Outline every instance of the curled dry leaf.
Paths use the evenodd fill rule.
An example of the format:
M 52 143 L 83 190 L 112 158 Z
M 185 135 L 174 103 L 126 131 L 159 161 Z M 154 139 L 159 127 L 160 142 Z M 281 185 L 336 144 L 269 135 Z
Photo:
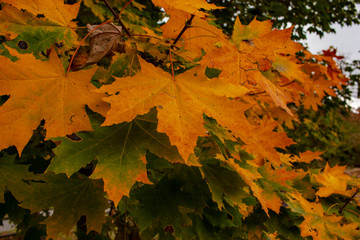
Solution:
M 98 25 L 93 25 L 87 24 L 88 31 L 91 32 L 90 37 L 90 46 L 91 48 L 86 61 L 84 61 L 84 54 L 79 54 L 75 57 L 74 62 L 78 62 L 83 62 L 83 64 L 78 64 L 73 66 L 71 70 L 79 70 L 87 66 L 94 64 L 98 62 L 107 55 L 113 52 L 117 52 L 121 53 L 125 52 L 125 44 L 122 38 L 122 26 L 117 26 L 112 23 L 108 23 L 101 26 L 95 29 Z M 79 61 L 78 58 L 82 58 Z

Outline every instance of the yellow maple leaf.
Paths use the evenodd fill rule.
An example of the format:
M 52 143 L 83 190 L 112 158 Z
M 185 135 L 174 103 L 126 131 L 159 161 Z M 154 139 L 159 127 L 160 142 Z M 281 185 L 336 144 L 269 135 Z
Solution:
M 204 16 L 207 15 L 203 12 L 199 11 L 199 9 L 209 10 L 222 8 L 220 7 L 215 6 L 217 5 L 207 3 L 207 1 L 205 0 L 152 0 L 153 3 L 157 6 L 164 8 L 166 12 L 169 10 L 177 9 L 175 10 L 181 10 L 187 13 L 193 14 L 197 16 Z
M 305 219 L 299 226 L 301 230 L 301 236 L 304 237 L 308 236 L 312 236 L 314 240 L 321 240 L 338 239 L 338 237 L 345 239 L 356 239 L 353 237 L 358 236 L 357 223 L 341 224 L 342 216 L 331 215 L 327 216 L 320 202 L 309 202 L 298 193 L 290 194 L 289 206 L 293 211 L 301 214 Z
M 4 2 L 12 5 L 20 10 L 22 9 L 26 10 L 35 15 L 35 16 L 39 14 L 44 15 L 46 19 L 61 26 L 66 26 L 71 27 L 75 25 L 71 20 L 75 19 L 78 13 L 81 1 L 72 5 L 68 4 L 64 4 L 64 0 L 48 0 L 44 1 L 38 0 L 1 0 Z
M 261 21 L 256 20 L 256 18 L 255 18 L 251 21 L 249 25 L 242 25 L 238 16 L 235 21 L 233 34 L 232 35 L 232 39 L 236 46 L 240 45 L 242 41 L 250 42 L 251 43 L 255 39 L 260 37 L 272 31 L 272 24 L 270 20 L 261 22 Z
M 10 97 L 0 108 L 0 137 L 2 140 L 0 144 L 0 149 L 15 145 L 20 153 L 32 135 L 33 131 L 40 123 L 43 118 L 46 122 L 47 138 L 62 136 L 79 131 L 92 129 L 85 110 L 85 105 L 87 105 L 93 110 L 103 114 L 107 111 L 108 105 L 101 100 L 101 94 L 91 92 L 91 90 L 96 89 L 89 81 L 97 69 L 93 69 L 65 74 L 63 66 L 54 49 L 50 53 L 49 61 L 43 61 L 37 60 L 32 54 L 19 54 L 14 50 L 8 49 L 11 54 L 19 58 L 19 61 L 13 62 L 6 57 L 0 56 L 0 82 L 1 86 L 0 91 L 0 95 L 10 95 Z
M 327 197 L 334 193 L 339 194 L 345 195 L 350 197 L 353 193 L 353 191 L 349 190 L 347 190 L 348 181 L 352 179 L 351 178 L 350 176 L 345 174 L 344 172 L 346 168 L 346 166 L 336 166 L 332 168 L 331 169 L 328 163 L 325 167 L 324 171 L 319 174 L 315 175 L 315 177 L 316 181 L 322 185 L 319 189 L 319 190 L 316 194 L 320 197 Z
M 188 50 L 185 54 L 192 58 L 201 57 L 203 49 L 206 52 L 212 46 L 216 43 L 226 38 L 221 29 L 219 29 L 214 26 L 209 24 L 207 17 L 201 17 L 195 16 L 192 20 L 191 24 L 182 35 L 181 40 L 177 43 L 176 47 L 182 47 L 187 50 Z M 191 18 L 191 14 L 178 10 L 168 10 L 167 14 L 170 14 L 170 19 L 161 28 L 163 32 L 163 38 L 167 39 L 170 38 L 174 39 L 178 36 L 185 25 L 186 21 Z

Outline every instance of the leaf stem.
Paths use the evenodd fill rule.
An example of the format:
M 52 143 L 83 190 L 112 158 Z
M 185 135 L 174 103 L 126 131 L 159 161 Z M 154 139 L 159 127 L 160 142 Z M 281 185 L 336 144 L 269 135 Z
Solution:
M 191 14 L 191 15 L 190 19 L 187 20 L 184 27 L 183 28 L 179 34 L 176 38 L 171 46 L 172 49 L 180 39 L 183 34 L 184 34 L 188 27 L 189 28 L 191 25 L 192 21 L 195 16 L 196 15 Z
M 338 210 L 339 214 L 342 214 L 342 212 L 344 209 L 351 201 L 359 192 L 359 186 L 356 191 L 345 203 L 339 210 L 339 212 Z
M 116 13 L 107 0 L 103 0 L 103 1 L 105 4 L 109 9 L 112 13 L 114 17 L 115 20 L 117 20 L 128 36 L 132 36 L 131 35 L 130 33 L 121 20 L 118 14 Z
M 171 54 L 172 50 L 170 47 L 169 52 L 169 54 L 171 66 L 173 80 L 175 80 L 174 70 L 173 66 L 172 55 Z

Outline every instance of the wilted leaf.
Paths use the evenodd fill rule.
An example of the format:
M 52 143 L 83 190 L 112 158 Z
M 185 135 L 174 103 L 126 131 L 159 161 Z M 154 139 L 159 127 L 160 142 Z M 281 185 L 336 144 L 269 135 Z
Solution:
M 83 65 L 78 66 L 73 70 L 78 70 L 90 65 L 94 64 L 98 62 L 107 55 L 113 52 L 117 52 L 121 53 L 125 52 L 125 45 L 121 37 L 122 35 L 122 28 L 111 23 L 109 23 L 99 27 L 96 25 L 92 25 L 88 24 L 87 27 L 89 32 L 91 32 L 90 37 L 90 52 L 86 61 Z M 76 55 L 75 58 L 76 60 Z

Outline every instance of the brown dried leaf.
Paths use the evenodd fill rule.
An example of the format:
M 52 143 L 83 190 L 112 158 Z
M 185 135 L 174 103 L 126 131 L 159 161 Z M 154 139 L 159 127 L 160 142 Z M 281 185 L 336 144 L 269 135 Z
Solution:
M 122 34 L 122 26 L 117 26 L 112 23 L 108 23 L 101 26 L 95 29 L 98 25 L 93 25 L 87 24 L 88 31 L 91 32 L 90 37 L 90 47 L 91 47 L 89 55 L 86 62 L 83 65 L 77 66 L 72 70 L 79 70 L 85 67 L 96 63 L 109 54 L 113 52 L 125 53 L 125 45 L 123 39 L 121 38 Z M 75 57 L 75 60 L 79 57 Z

